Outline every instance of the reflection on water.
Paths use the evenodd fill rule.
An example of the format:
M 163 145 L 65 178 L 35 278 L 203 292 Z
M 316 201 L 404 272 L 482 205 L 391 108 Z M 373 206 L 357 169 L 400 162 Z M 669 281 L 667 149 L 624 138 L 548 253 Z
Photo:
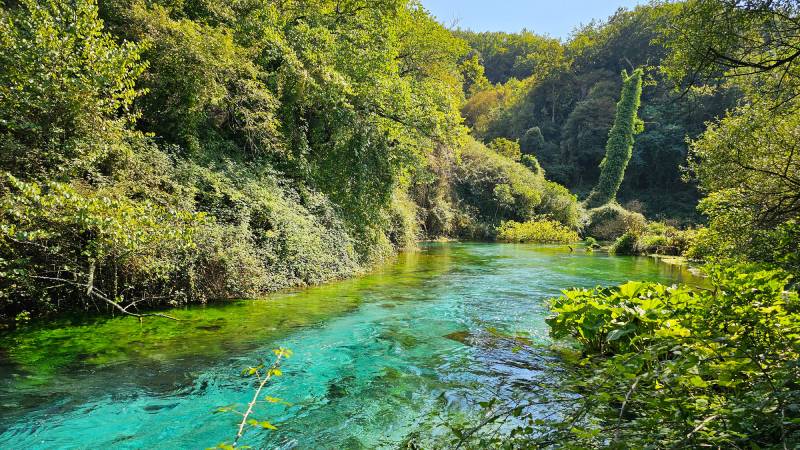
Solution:
M 237 417 L 212 413 L 217 407 L 248 401 L 252 391 L 239 372 L 278 345 L 293 349 L 295 356 L 284 365 L 284 376 L 271 385 L 267 393 L 293 404 L 263 406 L 256 415 L 280 426 L 278 431 L 248 434 L 247 445 L 274 448 L 356 448 L 395 447 L 412 435 L 439 433 L 430 426 L 443 411 L 469 413 L 476 402 L 507 386 L 521 385 L 535 377 L 548 362 L 541 355 L 509 351 L 508 343 L 491 337 L 497 334 L 518 334 L 535 346 L 547 343 L 546 300 L 566 288 L 613 284 L 628 280 L 687 281 L 691 276 L 684 268 L 658 263 L 652 259 L 588 254 L 558 246 L 482 244 L 429 244 L 420 252 L 401 255 L 398 260 L 363 278 L 273 296 L 269 298 L 182 309 L 173 314 L 185 320 L 180 322 L 152 319 L 141 324 L 133 318 L 66 319 L 56 325 L 21 330 L 1 338 L 0 359 L 0 448 L 201 448 L 232 440 Z

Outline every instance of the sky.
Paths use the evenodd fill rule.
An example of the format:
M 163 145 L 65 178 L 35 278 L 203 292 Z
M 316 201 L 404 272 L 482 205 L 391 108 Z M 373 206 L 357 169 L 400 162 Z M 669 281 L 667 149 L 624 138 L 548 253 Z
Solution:
M 450 27 L 454 21 L 457 27 L 479 31 L 498 31 L 517 32 L 525 28 L 538 34 L 545 34 L 558 38 L 566 39 L 575 28 L 582 24 L 587 24 L 593 19 L 605 19 L 621 7 L 631 8 L 639 4 L 648 3 L 644 0 L 422 0 L 422 4 L 441 22 Z

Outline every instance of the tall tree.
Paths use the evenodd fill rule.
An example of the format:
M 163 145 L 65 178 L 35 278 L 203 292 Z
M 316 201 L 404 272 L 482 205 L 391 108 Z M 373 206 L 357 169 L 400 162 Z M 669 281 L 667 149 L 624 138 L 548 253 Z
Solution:
M 663 30 L 667 46 L 671 51 L 662 69 L 676 80 L 692 84 L 722 78 L 735 82 L 740 88 L 770 97 L 790 99 L 800 93 L 800 70 L 796 62 L 800 59 L 800 48 L 798 44 L 800 29 L 800 4 L 795 0 L 690 0 L 682 5 L 674 21 Z
M 642 89 L 642 69 L 637 69 L 629 76 L 626 71 L 622 71 L 623 83 L 620 101 L 617 106 L 614 124 L 610 132 L 606 147 L 606 155 L 600 166 L 601 171 L 598 183 L 586 200 L 586 206 L 591 208 L 601 206 L 614 200 L 624 177 L 625 170 L 631 157 L 634 141 L 634 136 L 643 130 L 643 122 L 637 117 Z

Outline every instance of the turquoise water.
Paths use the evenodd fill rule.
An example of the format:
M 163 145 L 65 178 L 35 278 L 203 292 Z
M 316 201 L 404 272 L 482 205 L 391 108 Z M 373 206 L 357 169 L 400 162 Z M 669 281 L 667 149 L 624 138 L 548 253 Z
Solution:
M 423 443 L 447 434 L 440 424 L 445 416 L 472 414 L 479 402 L 540 376 L 547 362 L 546 300 L 565 288 L 619 283 L 629 279 L 673 282 L 689 276 L 685 271 L 650 259 L 570 252 L 566 247 L 490 244 L 430 244 L 417 253 L 401 255 L 396 262 L 362 278 L 256 300 L 178 310 L 183 323 L 152 319 L 140 325 L 135 318 L 72 319 L 45 327 L 30 327 L 2 337 L 0 350 L 0 448 L 164 448 L 205 448 L 234 440 L 239 417 L 231 413 L 213 413 L 219 407 L 248 402 L 253 392 L 252 380 L 240 377 L 240 371 L 279 346 L 291 348 L 295 355 L 282 366 L 283 375 L 269 385 L 264 394 L 292 403 L 259 405 L 253 417 L 275 423 L 277 431 L 250 430 L 240 443 L 259 448 L 395 448 L 412 438 Z M 524 351 L 510 351 L 514 341 L 491 338 L 500 334 L 523 336 Z

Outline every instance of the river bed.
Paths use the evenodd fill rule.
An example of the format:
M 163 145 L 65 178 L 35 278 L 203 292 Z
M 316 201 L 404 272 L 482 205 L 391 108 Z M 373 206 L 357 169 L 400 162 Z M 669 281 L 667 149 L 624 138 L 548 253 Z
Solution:
M 263 300 L 247 300 L 173 310 L 184 322 L 148 318 L 141 324 L 133 317 L 67 319 L 44 326 L 32 326 L 2 336 L 0 352 L 0 448 L 49 449 L 72 448 L 205 448 L 233 440 L 239 417 L 231 413 L 214 413 L 218 408 L 248 402 L 253 392 L 252 381 L 239 376 L 242 369 L 271 356 L 271 349 L 281 346 L 291 349 L 295 355 L 282 366 L 283 376 L 270 383 L 264 394 L 288 402 L 259 405 L 253 417 L 273 423 L 278 430 L 249 431 L 241 443 L 256 448 L 394 448 L 413 437 L 424 440 L 447 432 L 439 425 L 444 415 L 468 416 L 477 411 L 477 402 L 538 376 L 547 360 L 535 361 L 549 344 L 546 302 L 565 288 L 616 284 L 627 280 L 682 281 L 692 277 L 685 269 L 648 258 L 590 254 L 564 246 L 452 243 L 425 244 L 419 252 L 402 254 L 395 261 L 364 277 L 275 295 Z M 500 345 L 478 345 L 473 337 L 488 333 L 518 336 L 527 343 L 525 352 L 513 351 Z

